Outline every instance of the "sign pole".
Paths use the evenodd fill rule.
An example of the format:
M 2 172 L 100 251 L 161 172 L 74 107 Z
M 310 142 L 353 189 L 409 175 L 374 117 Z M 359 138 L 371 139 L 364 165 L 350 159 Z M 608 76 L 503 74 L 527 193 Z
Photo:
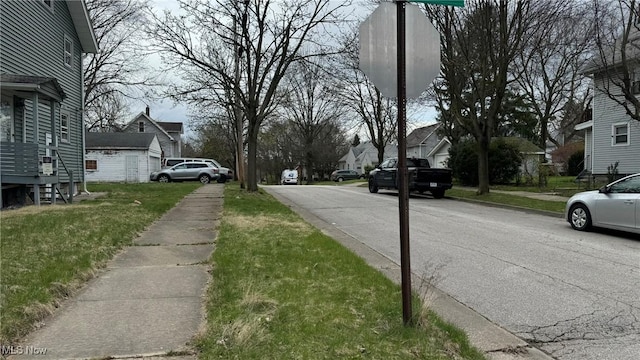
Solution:
M 401 253 L 401 281 L 402 295 L 403 321 L 406 326 L 412 324 L 412 310 L 411 297 L 412 293 L 409 242 L 409 208 L 408 179 L 406 152 L 406 25 L 405 8 L 406 4 L 405 0 L 396 0 L 397 12 L 397 82 L 398 88 L 397 92 L 398 106 L 398 163 L 397 168 L 399 196 L 400 249 Z

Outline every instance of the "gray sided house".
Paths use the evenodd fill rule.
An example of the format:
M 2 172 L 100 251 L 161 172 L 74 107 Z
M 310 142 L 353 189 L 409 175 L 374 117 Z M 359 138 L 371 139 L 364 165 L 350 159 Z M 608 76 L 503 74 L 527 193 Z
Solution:
M 612 100 L 604 90 L 608 87 L 611 94 L 622 94 L 622 90 L 618 87 L 611 84 L 610 77 L 620 77 L 620 61 L 612 60 L 619 56 L 620 49 L 615 49 L 616 55 L 609 54 L 612 58 L 607 66 L 602 65 L 602 59 L 595 59 L 583 72 L 593 78 L 594 93 L 591 119 L 575 126 L 575 129 L 584 131 L 585 146 L 584 169 L 587 174 L 591 174 L 595 177 L 605 177 L 609 172 L 608 168 L 618 162 L 617 170 L 620 175 L 640 172 L 640 121 L 634 120 L 626 114 L 624 107 Z M 635 96 L 640 96 L 640 72 L 637 68 L 631 79 Z M 636 30 L 632 30 L 629 42 L 640 42 L 640 33 Z M 630 46 L 627 56 L 640 57 L 636 48 Z
M 343 170 L 354 170 L 363 175 L 367 166 L 373 167 L 378 165 L 378 151 L 370 141 L 365 141 L 354 147 L 351 147 L 347 153 L 338 161 L 338 169 Z M 386 145 L 384 153 L 385 158 L 397 156 L 397 147 L 394 145 Z
M 77 192 L 83 180 L 84 129 L 83 120 L 83 53 L 96 53 L 98 48 L 94 33 L 84 1 L 37 0 L 33 1 L 0 1 L 0 153 L 0 172 L 3 204 L 24 203 L 28 194 L 36 205 L 40 203 L 41 189 L 52 189 L 61 195 L 71 195 Z M 50 197 L 54 203 L 56 196 Z
M 441 125 L 440 123 L 435 124 L 415 129 L 406 137 L 407 155 L 409 157 L 424 158 L 428 159 L 431 166 L 438 168 L 446 168 L 449 155 L 448 151 L 451 145 L 448 139 L 440 137 L 436 132 Z
M 122 129 L 124 132 L 135 133 L 152 133 L 157 135 L 162 151 L 162 158 L 181 157 L 181 152 L 182 142 L 181 137 L 183 133 L 183 124 L 180 122 L 162 122 L 153 120 L 150 116 L 150 110 L 147 105 L 145 112 L 138 115 Z
M 118 132 L 116 133 L 86 133 L 85 177 L 88 182 L 129 182 L 133 183 L 144 182 L 149 182 L 149 176 L 151 172 L 161 169 L 161 148 L 156 135 L 152 133 L 126 133 Z

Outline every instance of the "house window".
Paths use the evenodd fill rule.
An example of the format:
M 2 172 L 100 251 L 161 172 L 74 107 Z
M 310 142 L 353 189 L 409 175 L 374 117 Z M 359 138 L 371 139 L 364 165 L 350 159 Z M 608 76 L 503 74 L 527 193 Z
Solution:
M 142 121 L 140 121 L 138 125 L 139 125 L 139 132 L 144 132 L 145 130 L 145 123 Z
M 54 0 L 41 0 L 42 2 L 49 10 L 53 11 L 54 7 Z
M 624 123 L 622 124 L 614 124 L 612 128 L 612 145 L 616 146 L 625 145 L 629 144 L 629 123 Z
M 69 114 L 66 112 L 61 112 L 60 117 L 60 136 L 61 142 L 67 142 L 67 144 L 70 140 L 69 135 Z
M 73 44 L 71 40 L 68 36 L 65 35 L 64 40 L 64 65 L 70 68 L 72 67 L 73 53 Z
M 85 160 L 85 169 L 88 171 L 97 171 L 97 160 Z

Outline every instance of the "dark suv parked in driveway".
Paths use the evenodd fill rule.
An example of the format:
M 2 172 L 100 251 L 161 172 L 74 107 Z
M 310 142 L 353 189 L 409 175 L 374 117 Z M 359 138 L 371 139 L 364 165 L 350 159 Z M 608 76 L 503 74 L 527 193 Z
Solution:
M 345 180 L 350 180 L 354 179 L 363 178 L 363 175 L 360 174 L 353 170 L 337 170 L 331 173 L 330 180 L 335 181 L 341 182 Z

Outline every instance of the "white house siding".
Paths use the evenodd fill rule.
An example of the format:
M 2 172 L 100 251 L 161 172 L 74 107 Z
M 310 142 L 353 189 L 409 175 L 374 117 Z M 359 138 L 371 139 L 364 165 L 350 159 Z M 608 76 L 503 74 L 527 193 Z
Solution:
M 612 100 L 608 98 L 606 94 L 596 89 L 593 105 L 593 174 L 607 174 L 607 168 L 618 161 L 618 173 L 625 174 L 640 172 L 640 122 L 632 119 L 626 115 L 623 108 Z M 613 136 L 612 138 L 613 124 L 629 123 L 629 145 L 613 145 Z M 601 79 L 596 82 L 601 85 L 602 81 Z
M 160 162 L 160 157 L 150 157 L 148 151 L 140 150 L 89 150 L 86 155 L 87 160 L 97 160 L 97 170 L 93 171 L 87 170 L 86 175 L 87 182 L 127 182 L 126 163 L 127 156 L 137 156 L 138 160 L 138 177 L 137 182 L 149 182 L 149 175 L 153 168 L 158 169 Z
M 127 182 L 127 157 L 133 156 L 137 156 L 138 160 L 138 177 L 137 182 L 149 182 L 149 176 L 151 172 L 160 170 L 161 166 L 161 149 L 156 136 L 150 144 L 148 149 L 110 149 L 88 150 L 85 156 L 86 160 L 97 160 L 97 170 L 86 171 L 86 178 L 88 182 Z
M 448 168 L 447 164 L 449 157 L 449 151 L 451 144 L 447 142 L 446 144 L 443 144 L 433 156 L 428 159 L 432 167 L 439 168 Z
M 349 149 L 349 151 L 345 157 L 343 157 L 339 163 L 339 169 L 342 170 L 349 170 L 354 169 L 356 157 L 355 156 L 352 149 Z

